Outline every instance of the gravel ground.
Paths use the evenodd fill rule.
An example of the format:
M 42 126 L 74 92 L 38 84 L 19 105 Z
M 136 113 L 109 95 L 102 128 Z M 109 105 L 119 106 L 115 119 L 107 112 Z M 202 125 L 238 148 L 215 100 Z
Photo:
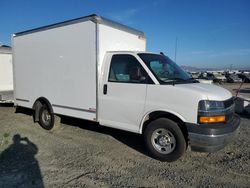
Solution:
M 250 187 L 250 116 L 242 116 L 242 121 L 240 130 L 237 134 L 232 143 L 222 150 L 215 153 L 205 153 L 191 152 L 189 148 L 185 155 L 177 161 L 172 163 L 162 162 L 153 159 L 146 154 L 142 136 L 126 132 L 100 126 L 94 123 L 86 121 L 64 117 L 63 116 L 61 126 L 52 132 L 45 131 L 38 124 L 34 124 L 31 116 L 29 110 L 23 110 L 17 114 L 13 107 L 1 106 L 0 109 L 0 187 L 92 187 L 213 187 L 217 186 L 224 187 Z
M 250 98 L 250 83 L 242 83 L 244 84 L 238 83 L 221 83 L 223 84 L 218 84 L 221 86 L 231 91 L 234 96 L 236 95 L 237 90 L 239 90 L 239 87 L 240 89 L 238 96 L 242 96 L 246 98 Z M 241 86 L 241 89 L 240 87 Z

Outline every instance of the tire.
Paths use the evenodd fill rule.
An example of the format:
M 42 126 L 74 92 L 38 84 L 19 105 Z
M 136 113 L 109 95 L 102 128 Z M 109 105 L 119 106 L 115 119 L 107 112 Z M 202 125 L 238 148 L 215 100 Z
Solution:
M 41 127 L 47 130 L 51 130 L 54 126 L 55 120 L 55 118 L 53 114 L 50 110 L 47 105 L 44 105 L 40 108 L 39 113 L 39 123 Z
M 187 144 L 184 136 L 183 133 L 179 127 L 178 124 L 171 120 L 166 118 L 160 118 L 158 119 L 153 121 L 149 123 L 144 132 L 144 137 L 146 146 L 150 155 L 153 157 L 162 161 L 172 162 L 177 160 L 178 159 L 183 155 L 187 148 Z

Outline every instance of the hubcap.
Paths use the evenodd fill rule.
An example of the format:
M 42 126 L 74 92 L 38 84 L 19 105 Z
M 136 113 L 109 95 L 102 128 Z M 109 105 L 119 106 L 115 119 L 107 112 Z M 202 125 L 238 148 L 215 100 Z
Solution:
M 42 114 L 42 119 L 44 123 L 44 124 L 48 126 L 49 125 L 51 120 L 51 116 L 48 110 L 44 110 Z
M 168 154 L 172 152 L 175 149 L 176 145 L 176 140 L 173 134 L 168 130 L 163 128 L 159 128 L 154 131 L 151 138 L 151 142 L 154 148 L 159 152 L 163 154 Z

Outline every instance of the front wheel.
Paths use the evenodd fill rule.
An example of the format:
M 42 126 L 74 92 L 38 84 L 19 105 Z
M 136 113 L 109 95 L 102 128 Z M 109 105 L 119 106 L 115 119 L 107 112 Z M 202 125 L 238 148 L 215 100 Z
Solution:
M 53 114 L 49 109 L 47 106 L 48 105 L 44 105 L 40 108 L 39 113 L 39 123 L 41 127 L 47 130 L 51 130 L 54 126 L 54 123 L 55 119 Z
M 182 131 L 181 130 L 178 125 L 178 124 L 171 120 L 166 118 L 160 118 L 158 119 L 153 121 L 149 123 L 144 133 L 145 143 L 147 148 L 149 152 L 153 157 L 158 159 L 162 161 L 166 161 L 170 162 L 175 161 L 181 157 L 186 150 L 187 146 L 185 138 Z

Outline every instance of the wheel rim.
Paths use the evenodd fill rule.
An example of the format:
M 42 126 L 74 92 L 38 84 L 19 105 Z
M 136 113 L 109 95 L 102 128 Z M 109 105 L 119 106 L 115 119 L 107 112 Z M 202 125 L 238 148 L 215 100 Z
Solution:
M 44 111 L 43 109 L 42 116 L 42 120 L 46 126 L 49 126 L 51 122 L 51 115 L 47 109 L 45 109 Z
M 153 146 L 156 150 L 162 154 L 168 154 L 170 153 L 175 149 L 176 145 L 176 140 L 173 134 L 168 130 L 163 128 L 159 128 L 154 131 L 151 138 L 151 142 Z

